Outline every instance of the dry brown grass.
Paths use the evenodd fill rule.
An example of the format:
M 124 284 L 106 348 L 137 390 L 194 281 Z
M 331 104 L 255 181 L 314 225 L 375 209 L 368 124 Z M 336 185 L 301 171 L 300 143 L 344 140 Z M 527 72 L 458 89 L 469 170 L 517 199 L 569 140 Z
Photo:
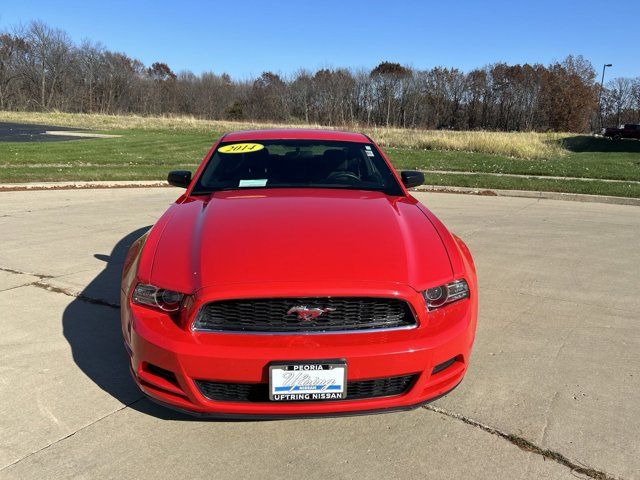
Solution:
M 564 155 L 566 151 L 562 146 L 562 139 L 571 135 L 566 133 L 511 132 L 467 131 L 441 131 L 376 127 L 370 128 L 357 126 L 348 129 L 365 132 L 384 147 L 431 150 L 466 151 L 528 159 L 545 159 Z M 131 115 L 74 114 L 57 112 L 46 113 L 27 112 L 0 112 L 0 121 L 35 123 L 102 130 L 127 130 L 131 129 L 154 130 L 185 130 L 207 132 L 224 132 L 236 130 L 297 127 L 314 128 L 334 128 L 314 125 L 219 121 L 204 120 L 186 116 L 173 116 L 151 117 Z
M 130 129 L 153 130 L 186 130 L 206 132 L 211 131 L 215 132 L 254 129 L 297 127 L 302 127 L 302 125 L 245 122 L 219 121 L 199 119 L 191 116 L 160 116 L 152 117 L 148 116 L 132 115 L 82 114 L 57 112 L 16 112 L 0 111 L 0 121 L 6 121 L 30 123 L 38 123 L 61 126 L 106 130 L 126 130 Z M 305 125 L 306 128 L 324 128 L 318 125 L 309 127 Z
M 373 128 L 369 133 L 376 141 L 385 146 L 423 150 L 445 150 L 475 152 L 496 155 L 528 159 L 545 159 L 564 155 L 567 151 L 563 148 L 561 140 L 571 135 L 566 133 L 510 132 L 466 131 L 423 130 L 388 128 Z

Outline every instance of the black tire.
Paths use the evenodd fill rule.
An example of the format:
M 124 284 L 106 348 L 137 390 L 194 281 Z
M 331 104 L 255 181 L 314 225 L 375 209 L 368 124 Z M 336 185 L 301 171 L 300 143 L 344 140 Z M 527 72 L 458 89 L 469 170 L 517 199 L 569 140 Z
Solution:
M 612 139 L 618 141 L 622 139 L 622 138 L 621 134 L 614 134 L 612 137 Z

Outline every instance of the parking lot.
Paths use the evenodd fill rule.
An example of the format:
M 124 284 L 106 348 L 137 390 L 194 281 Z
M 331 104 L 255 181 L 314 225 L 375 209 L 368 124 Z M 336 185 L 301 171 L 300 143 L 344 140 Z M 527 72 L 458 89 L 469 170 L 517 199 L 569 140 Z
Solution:
M 0 192 L 0 349 L 0 478 L 375 478 L 640 478 L 640 248 L 640 208 L 629 206 L 517 198 L 421 193 L 415 195 L 468 243 L 476 261 L 480 285 L 480 315 L 476 342 L 468 375 L 457 390 L 430 405 L 410 412 L 369 416 L 277 421 L 200 421 L 168 411 L 144 399 L 131 380 L 119 329 L 119 274 L 128 245 L 147 229 L 180 193 L 172 188 Z
M 82 137 L 78 137 L 71 135 L 65 135 L 65 132 L 83 130 L 81 129 L 74 129 L 50 125 L 42 125 L 18 123 L 0 122 L 0 142 L 35 142 L 58 141 L 64 141 L 73 140 Z

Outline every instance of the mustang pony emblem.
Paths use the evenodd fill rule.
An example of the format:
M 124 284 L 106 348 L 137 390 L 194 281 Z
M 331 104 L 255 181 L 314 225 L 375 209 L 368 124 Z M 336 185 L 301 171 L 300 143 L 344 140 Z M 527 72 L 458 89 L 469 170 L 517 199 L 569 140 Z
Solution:
M 296 313 L 301 320 L 306 321 L 313 320 L 317 318 L 323 314 L 335 311 L 337 309 L 329 307 L 324 308 L 301 306 L 295 306 L 290 308 L 287 314 Z

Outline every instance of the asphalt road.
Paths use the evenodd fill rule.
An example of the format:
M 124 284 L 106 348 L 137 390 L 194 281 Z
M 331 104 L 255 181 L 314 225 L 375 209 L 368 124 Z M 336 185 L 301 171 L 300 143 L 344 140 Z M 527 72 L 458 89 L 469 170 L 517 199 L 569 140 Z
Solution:
M 45 132 L 50 131 L 58 132 L 75 131 L 79 131 L 84 130 L 79 128 L 71 128 L 47 125 L 27 124 L 0 122 L 0 142 L 40 142 L 59 141 L 76 140 L 82 137 L 59 135 L 46 135 Z
M 455 232 L 467 241 L 476 259 L 480 282 L 480 317 L 476 343 L 467 377 L 456 391 L 431 405 L 411 412 L 349 418 L 249 422 L 200 421 L 174 414 L 143 399 L 130 379 L 119 331 L 118 278 L 126 248 L 179 194 L 175 189 L 119 189 L 111 190 L 0 192 L 0 353 L 0 479 L 57 478 L 417 478 L 640 478 L 640 295 L 640 212 L 639 207 L 545 200 L 441 194 L 416 194 Z

